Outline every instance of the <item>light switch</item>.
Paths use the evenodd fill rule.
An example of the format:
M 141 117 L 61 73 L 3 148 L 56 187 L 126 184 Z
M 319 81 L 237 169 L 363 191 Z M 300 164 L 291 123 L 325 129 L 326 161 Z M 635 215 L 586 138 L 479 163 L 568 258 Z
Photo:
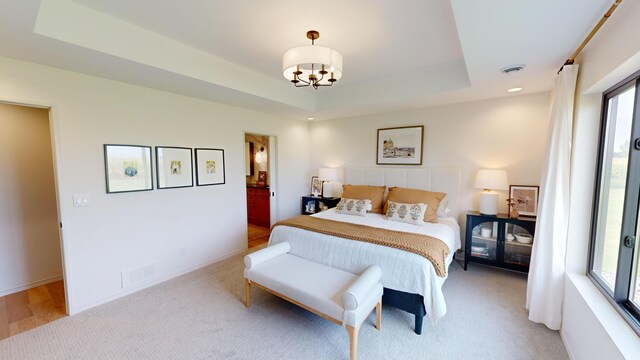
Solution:
M 88 195 L 84 194 L 73 195 L 73 201 L 74 207 L 87 206 L 88 206 L 89 202 Z

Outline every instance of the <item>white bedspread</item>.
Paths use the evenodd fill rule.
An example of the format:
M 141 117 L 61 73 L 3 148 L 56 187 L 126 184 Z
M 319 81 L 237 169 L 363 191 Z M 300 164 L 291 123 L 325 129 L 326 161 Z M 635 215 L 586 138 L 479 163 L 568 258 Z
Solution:
M 446 305 L 441 289 L 446 277 L 438 277 L 431 262 L 420 255 L 393 248 L 321 234 L 297 228 L 285 226 L 278 226 L 273 229 L 270 239 L 269 245 L 285 241 L 291 243 L 291 254 L 353 273 L 359 274 L 372 264 L 382 267 L 382 283 L 384 287 L 410 293 L 416 293 L 423 296 L 428 319 L 434 322 L 446 313 Z M 461 247 L 459 226 L 453 218 L 440 219 L 438 224 L 428 223 L 423 227 L 410 224 L 386 220 L 382 214 L 368 214 L 364 217 L 336 213 L 334 208 L 312 216 L 338 221 L 347 222 L 395 230 L 429 235 L 444 241 L 451 251 L 446 263 L 448 267 L 452 260 L 453 253 Z

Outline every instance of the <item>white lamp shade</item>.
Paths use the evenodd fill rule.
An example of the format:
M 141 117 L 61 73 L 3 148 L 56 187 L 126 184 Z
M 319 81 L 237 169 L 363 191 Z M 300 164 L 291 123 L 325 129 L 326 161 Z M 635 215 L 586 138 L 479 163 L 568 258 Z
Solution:
M 342 69 L 343 59 L 341 54 L 331 48 L 313 45 L 306 45 L 293 48 L 284 53 L 283 58 L 283 75 L 287 80 L 294 80 L 294 73 L 299 65 L 302 74 L 298 77 L 306 80 L 311 73 L 311 65 L 315 64 L 314 71 L 319 78 L 322 76 L 317 73 L 321 70 L 321 65 L 325 64 L 325 70 L 330 73 L 325 75 L 322 83 L 329 82 L 327 81 L 331 76 L 331 72 L 336 80 L 340 79 L 342 75 Z
M 499 170 L 483 169 L 479 170 L 475 178 L 474 187 L 479 189 L 498 190 L 508 190 L 509 188 L 506 170 Z
M 320 168 L 319 171 L 319 180 L 324 181 L 336 181 L 337 179 L 337 169 L 335 168 Z

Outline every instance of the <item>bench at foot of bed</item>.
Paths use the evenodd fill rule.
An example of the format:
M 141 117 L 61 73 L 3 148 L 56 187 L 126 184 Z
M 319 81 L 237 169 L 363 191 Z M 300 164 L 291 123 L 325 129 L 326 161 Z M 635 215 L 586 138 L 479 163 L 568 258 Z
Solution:
M 358 332 L 361 325 L 375 307 L 376 313 L 376 327 L 379 331 L 381 324 L 381 311 L 383 288 L 380 282 L 381 276 L 380 266 L 369 266 L 362 274 L 357 275 L 317 263 L 289 254 L 290 246 L 288 242 L 283 242 L 245 256 L 245 299 L 247 308 L 251 306 L 250 299 L 251 286 L 256 286 L 346 328 L 350 339 L 350 359 L 355 360 L 357 356 L 357 344 Z

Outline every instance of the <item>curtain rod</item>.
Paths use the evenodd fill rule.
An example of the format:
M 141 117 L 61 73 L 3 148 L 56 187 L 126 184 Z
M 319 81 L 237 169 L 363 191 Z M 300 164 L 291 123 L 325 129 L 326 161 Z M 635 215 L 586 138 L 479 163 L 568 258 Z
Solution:
M 559 74 L 565 65 L 572 65 L 575 61 L 575 59 L 592 38 L 594 37 L 597 32 L 620 4 L 623 0 L 616 0 L 609 9 L 600 20 L 581 44 L 577 49 L 571 56 L 562 66 L 558 72 Z

